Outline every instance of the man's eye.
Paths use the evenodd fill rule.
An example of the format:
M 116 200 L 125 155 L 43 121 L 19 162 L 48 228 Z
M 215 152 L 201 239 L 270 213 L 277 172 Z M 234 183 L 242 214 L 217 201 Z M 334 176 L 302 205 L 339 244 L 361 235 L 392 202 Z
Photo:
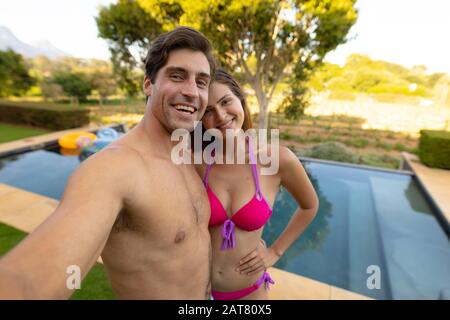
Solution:
M 197 82 L 198 86 L 202 87 L 203 88 L 207 86 L 207 85 L 206 81 L 200 80 L 202 81 L 199 81 Z
M 178 74 L 172 74 L 171 77 L 172 79 L 177 80 L 181 80 L 182 78 L 182 76 Z

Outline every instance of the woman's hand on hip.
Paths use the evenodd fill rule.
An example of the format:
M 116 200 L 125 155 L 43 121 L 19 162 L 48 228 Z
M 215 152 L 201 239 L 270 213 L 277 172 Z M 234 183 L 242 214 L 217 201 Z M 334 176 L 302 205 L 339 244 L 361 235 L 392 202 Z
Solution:
M 273 249 L 266 247 L 264 241 L 262 240 L 255 249 L 248 254 L 240 260 L 240 265 L 235 269 L 242 274 L 253 275 L 260 272 L 265 270 L 275 264 L 279 257 Z

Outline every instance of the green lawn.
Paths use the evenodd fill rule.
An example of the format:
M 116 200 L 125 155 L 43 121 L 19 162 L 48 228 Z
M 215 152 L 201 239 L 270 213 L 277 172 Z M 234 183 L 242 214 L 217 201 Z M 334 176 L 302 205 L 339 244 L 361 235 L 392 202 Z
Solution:
M 0 143 L 2 143 L 20 139 L 33 136 L 44 134 L 48 132 L 47 130 L 28 127 L 23 126 L 15 125 L 0 123 Z
M 72 300 L 94 300 L 116 299 L 105 273 L 103 265 L 96 263 L 84 280 L 81 285 L 81 289 L 77 290 L 71 297 Z M 6 225 L 0 223 L 0 257 L 5 254 L 22 240 L 27 234 L 21 231 Z

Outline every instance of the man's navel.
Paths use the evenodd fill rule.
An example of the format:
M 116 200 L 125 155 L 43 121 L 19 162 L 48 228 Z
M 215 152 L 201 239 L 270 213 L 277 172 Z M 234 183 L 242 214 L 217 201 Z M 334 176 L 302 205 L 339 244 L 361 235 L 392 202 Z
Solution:
M 183 231 L 178 231 L 180 232 L 176 232 L 178 233 L 176 234 L 174 242 L 177 243 L 178 243 L 182 242 L 185 238 L 185 232 Z

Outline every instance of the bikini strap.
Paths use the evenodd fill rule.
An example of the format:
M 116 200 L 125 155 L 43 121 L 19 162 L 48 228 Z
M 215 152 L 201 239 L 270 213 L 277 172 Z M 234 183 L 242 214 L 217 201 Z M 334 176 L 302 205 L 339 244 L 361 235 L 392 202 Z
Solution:
M 208 185 L 208 176 L 212 166 L 212 164 L 208 164 L 203 180 L 203 182 L 206 188 Z
M 255 158 L 253 147 L 252 137 L 250 136 L 248 136 L 249 147 L 250 163 L 251 164 L 255 182 L 256 188 L 256 195 L 258 200 L 261 200 L 262 198 L 262 194 L 260 186 Z
M 265 285 L 266 289 L 270 289 L 269 286 L 269 284 L 275 284 L 274 280 L 272 279 L 267 271 L 264 271 L 264 273 L 260 279 L 258 279 L 258 280 L 254 285 L 258 287 L 258 288 L 263 284 L 261 283 L 265 283 Z
M 206 188 L 208 185 L 208 178 L 211 168 L 213 164 L 213 163 L 214 162 L 210 161 L 212 163 L 208 164 L 203 180 L 203 182 Z M 211 161 L 213 157 L 214 159 L 215 154 L 215 150 L 213 150 L 211 155 L 211 159 L 210 159 Z

